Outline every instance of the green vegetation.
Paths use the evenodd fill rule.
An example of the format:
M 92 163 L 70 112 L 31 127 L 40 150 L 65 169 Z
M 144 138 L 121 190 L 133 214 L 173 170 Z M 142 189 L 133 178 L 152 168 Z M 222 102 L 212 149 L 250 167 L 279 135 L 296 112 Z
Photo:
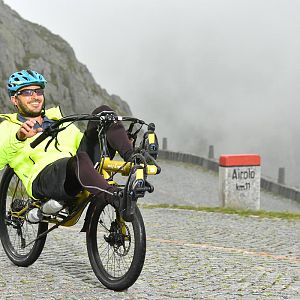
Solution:
M 177 209 L 190 210 L 197 211 L 210 212 L 228 214 L 236 214 L 242 216 L 254 217 L 265 218 L 276 218 L 283 219 L 291 221 L 300 221 L 300 213 L 278 212 L 274 212 L 259 210 L 260 211 L 246 210 L 240 210 L 227 208 L 215 207 L 205 207 L 191 206 L 170 204 L 140 204 L 139 206 L 143 208 L 150 209 L 158 208 Z

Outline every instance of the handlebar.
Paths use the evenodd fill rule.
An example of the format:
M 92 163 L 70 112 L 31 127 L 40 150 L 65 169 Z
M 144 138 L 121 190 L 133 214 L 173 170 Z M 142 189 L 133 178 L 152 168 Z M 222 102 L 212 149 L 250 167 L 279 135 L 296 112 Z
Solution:
M 104 124 L 111 123 L 119 121 L 130 121 L 139 124 L 144 125 L 148 125 L 142 120 L 136 118 L 125 116 L 120 116 L 116 115 L 113 111 L 103 111 L 97 114 L 77 114 L 64 117 L 56 121 L 42 132 L 42 134 L 37 137 L 34 141 L 30 143 L 30 147 L 34 148 L 42 142 L 49 136 L 60 131 L 65 129 L 67 127 L 61 128 L 58 127 L 64 123 L 79 121 L 97 121 Z
M 46 129 L 42 134 L 37 137 L 34 141 L 30 143 L 31 148 L 34 148 L 41 143 L 49 136 L 46 132 Z

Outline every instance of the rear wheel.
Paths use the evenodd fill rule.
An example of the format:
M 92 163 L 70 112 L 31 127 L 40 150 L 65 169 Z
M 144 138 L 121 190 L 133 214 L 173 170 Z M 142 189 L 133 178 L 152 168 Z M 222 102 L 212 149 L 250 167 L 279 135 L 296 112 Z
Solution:
M 94 272 L 103 285 L 112 290 L 120 291 L 129 288 L 138 278 L 142 270 L 145 258 L 146 250 L 146 236 L 144 224 L 141 214 L 138 208 L 132 222 L 126 222 L 120 219 L 119 214 L 114 207 L 109 204 L 102 203 L 98 203 L 91 218 L 90 223 L 89 230 L 87 230 L 87 246 L 89 258 Z
M 28 245 L 28 244 L 36 239 L 38 235 L 46 231 L 48 227 L 48 223 L 41 223 L 33 224 L 27 221 L 24 216 L 18 216 L 12 212 L 16 212 L 21 211 L 26 205 L 30 199 L 21 181 L 11 168 L 7 167 L 2 177 L 0 188 L 0 237 L 4 250 L 11 261 L 16 265 L 25 267 L 30 265 L 35 262 L 42 252 L 46 240 L 46 236 Z

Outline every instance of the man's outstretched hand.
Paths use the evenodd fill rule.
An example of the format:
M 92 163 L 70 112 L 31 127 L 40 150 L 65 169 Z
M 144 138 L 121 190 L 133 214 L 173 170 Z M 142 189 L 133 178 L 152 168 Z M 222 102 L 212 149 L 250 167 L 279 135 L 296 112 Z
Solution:
M 42 130 L 44 129 L 40 128 L 35 129 L 33 128 L 37 121 L 34 119 L 27 119 L 29 120 L 25 121 L 17 132 L 17 138 L 22 141 L 26 140 L 28 138 L 32 137 L 38 133 L 39 132 L 44 131 Z

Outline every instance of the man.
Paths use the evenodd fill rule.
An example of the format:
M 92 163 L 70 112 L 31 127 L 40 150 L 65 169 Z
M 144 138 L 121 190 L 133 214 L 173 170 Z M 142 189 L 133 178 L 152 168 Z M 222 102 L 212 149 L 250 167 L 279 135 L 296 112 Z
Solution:
M 44 89 L 47 82 L 42 75 L 32 70 L 23 70 L 14 73 L 9 77 L 7 87 L 11 101 L 17 110 L 15 114 L 0 114 L 0 117 L 6 119 L 0 125 L 0 170 L 8 164 L 23 182 L 29 196 L 38 199 L 54 199 L 59 202 L 73 199 L 81 191 L 85 188 L 102 201 L 118 205 L 119 198 L 118 188 L 110 185 L 94 168 L 97 156 L 95 149 L 99 149 L 97 135 L 97 122 L 88 122 L 87 130 L 83 133 L 73 124 L 58 134 L 59 151 L 52 142 L 45 153 L 46 140 L 33 149 L 30 147 L 30 143 L 46 128 L 55 120 L 61 119 L 62 115 L 58 107 L 45 110 L 45 104 Z M 118 122 L 112 125 L 107 131 L 107 137 L 109 146 L 112 151 L 118 151 L 126 161 L 132 154 L 132 145 L 129 140 L 122 124 Z M 112 110 L 107 106 L 101 106 L 92 113 L 98 113 L 104 110 Z

